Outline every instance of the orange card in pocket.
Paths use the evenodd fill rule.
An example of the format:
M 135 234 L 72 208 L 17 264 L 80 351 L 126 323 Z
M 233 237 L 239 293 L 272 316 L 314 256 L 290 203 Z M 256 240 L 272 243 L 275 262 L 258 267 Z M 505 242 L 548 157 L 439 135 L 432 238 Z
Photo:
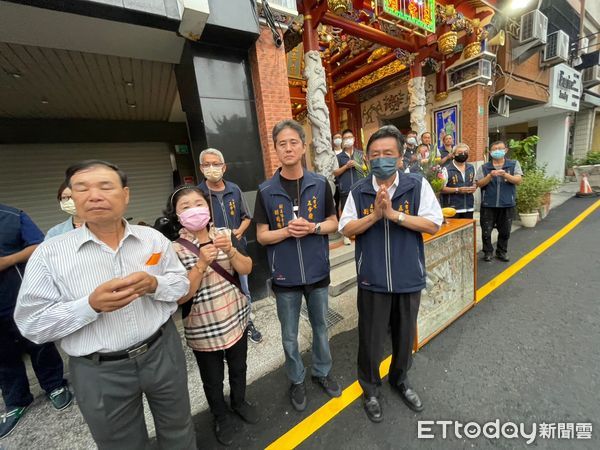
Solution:
M 146 265 L 150 266 L 157 265 L 160 260 L 162 253 L 160 252 L 158 253 L 153 253 L 150 257 L 146 263 Z

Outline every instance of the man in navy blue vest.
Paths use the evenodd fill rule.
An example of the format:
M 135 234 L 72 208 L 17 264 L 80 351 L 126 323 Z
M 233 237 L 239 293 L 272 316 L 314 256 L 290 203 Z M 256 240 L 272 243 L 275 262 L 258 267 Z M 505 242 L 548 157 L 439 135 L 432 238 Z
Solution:
M 466 162 L 469 156 L 469 146 L 464 143 L 458 143 L 453 150 L 454 158 L 444 167 L 446 183 L 441 192 L 442 194 L 441 198 L 443 207 L 451 207 L 455 209 L 457 213 L 455 217 L 472 219 L 474 210 L 474 193 L 477 188 L 475 181 L 475 169 L 473 165 Z
M 516 203 L 516 187 L 521 181 L 523 172 L 518 161 L 505 158 L 506 152 L 506 144 L 502 141 L 495 141 L 490 148 L 490 155 L 492 160 L 482 165 L 476 175 L 477 185 L 481 188 L 482 196 L 480 215 L 480 223 L 482 234 L 484 261 L 491 261 L 494 249 L 491 240 L 492 228 L 498 228 L 498 238 L 495 257 L 504 262 L 509 262 L 508 251 L 508 245 Z
M 252 218 L 242 192 L 238 185 L 232 182 L 224 180 L 223 176 L 227 168 L 222 152 L 216 149 L 211 148 L 201 151 L 199 158 L 200 168 L 205 178 L 198 186 L 210 200 L 212 219 L 215 227 L 224 228 L 229 228 L 245 248 L 247 243 L 244 236 L 251 222 Z M 248 326 L 248 337 L 252 343 L 261 343 L 262 335 L 250 319 Z M 251 301 L 247 275 L 240 275 L 241 288 Z
M 32 365 L 41 386 L 46 392 L 54 407 L 59 410 L 71 405 L 72 396 L 63 377 L 63 363 L 54 343 L 36 344 L 23 337 L 16 326 L 13 316 L 19 289 L 22 281 L 26 262 L 37 247 L 44 239 L 44 235 L 24 211 L 0 204 L 0 387 L 6 407 L 6 413 L 0 421 L 0 439 L 12 432 L 33 400 L 23 359 L 23 353 L 29 353 Z
M 364 393 L 364 409 L 369 419 L 379 423 L 384 417 L 378 398 L 381 381 L 379 370 L 389 323 L 391 327 L 393 353 L 388 380 L 392 387 L 408 407 L 415 411 L 422 411 L 423 405 L 416 391 L 408 385 L 407 374 L 412 362 L 412 352 L 421 292 L 426 283 L 424 248 L 422 233 L 436 234 L 443 220 L 441 208 L 429 183 L 420 174 L 404 173 L 398 169 L 405 137 L 393 126 L 386 126 L 381 128 L 370 137 L 367 147 L 367 157 L 371 166 L 371 176 L 354 185 L 339 223 L 339 230 L 345 235 L 356 235 L 356 255 L 358 294 L 357 301 L 359 317 L 358 379 Z
M 336 231 L 338 222 L 336 216 L 330 185 L 325 177 L 306 170 L 302 166 L 302 158 L 306 150 L 305 134 L 301 125 L 294 120 L 284 120 L 275 125 L 272 132 L 275 149 L 281 165 L 272 178 L 261 184 L 257 195 L 254 216 L 257 226 L 257 241 L 267 248 L 273 290 L 276 298 L 277 312 L 281 327 L 287 374 L 291 384 L 289 392 L 291 403 L 298 412 L 306 409 L 305 371 L 298 345 L 298 330 L 302 298 L 305 297 L 313 335 L 312 358 L 312 380 L 320 385 L 330 397 L 341 396 L 341 388 L 331 375 L 332 361 L 328 339 L 326 317 L 328 309 L 328 287 L 330 283 L 329 249 L 328 234 Z
M 342 134 L 342 147 L 343 151 L 337 154 L 339 168 L 334 170 L 333 174 L 336 178 L 336 184 L 338 187 L 340 199 L 340 209 L 343 210 L 350 191 L 351 186 L 356 182 L 366 176 L 366 166 L 363 152 L 361 150 L 354 148 L 355 139 L 353 132 L 349 129 L 345 129 Z M 351 245 L 350 238 L 344 237 L 344 245 Z

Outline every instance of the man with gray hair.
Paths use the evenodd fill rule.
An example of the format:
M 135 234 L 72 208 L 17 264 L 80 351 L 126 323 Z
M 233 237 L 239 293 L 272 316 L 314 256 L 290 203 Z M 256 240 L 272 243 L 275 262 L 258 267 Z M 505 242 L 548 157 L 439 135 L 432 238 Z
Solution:
M 198 186 L 210 200 L 211 214 L 214 226 L 220 228 L 229 228 L 245 249 L 247 242 L 244 235 L 250 225 L 252 218 L 243 194 L 239 186 L 233 182 L 224 180 L 223 176 L 227 169 L 224 157 L 221 151 L 213 148 L 209 148 L 202 151 L 199 158 L 200 169 L 205 178 Z M 259 344 L 262 340 L 262 335 L 250 319 L 248 326 L 248 337 L 251 342 Z M 251 299 L 248 282 L 248 275 L 240 275 L 240 282 L 244 293 Z

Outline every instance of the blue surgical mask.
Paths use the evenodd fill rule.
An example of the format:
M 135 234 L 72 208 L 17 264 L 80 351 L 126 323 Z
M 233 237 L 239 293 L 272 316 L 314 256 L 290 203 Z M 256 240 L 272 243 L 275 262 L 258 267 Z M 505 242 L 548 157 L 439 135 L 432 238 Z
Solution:
M 502 159 L 505 155 L 505 150 L 501 150 L 497 149 L 499 150 L 492 150 L 490 154 L 493 159 Z
M 397 164 L 398 158 L 392 157 L 382 157 L 370 161 L 371 168 L 371 172 L 377 179 L 384 180 L 389 178 L 396 172 L 397 168 Z

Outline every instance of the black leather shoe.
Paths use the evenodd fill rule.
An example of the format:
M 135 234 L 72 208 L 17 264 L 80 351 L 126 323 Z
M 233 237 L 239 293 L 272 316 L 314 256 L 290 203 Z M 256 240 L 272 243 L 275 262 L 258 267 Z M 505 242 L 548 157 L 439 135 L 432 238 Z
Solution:
M 380 423 L 383 419 L 383 415 L 381 406 L 377 397 L 363 397 L 363 406 L 368 418 L 375 423 Z
M 492 254 L 490 253 L 485 253 L 483 257 L 483 260 L 487 262 L 488 262 L 492 261 Z
M 256 407 L 250 403 L 245 401 L 238 406 L 232 408 L 233 411 L 243 420 L 247 423 L 252 424 L 256 424 L 261 420 Z
M 223 416 L 215 417 L 214 425 L 214 429 L 215 435 L 219 443 L 225 446 L 229 446 L 233 443 L 235 431 L 233 422 L 227 414 Z
M 415 390 L 405 384 L 402 384 L 398 386 L 392 386 L 392 389 L 397 392 L 405 404 L 412 410 L 416 412 L 421 412 L 424 408 L 424 407 L 420 398 Z
M 496 257 L 496 258 L 504 262 L 509 262 L 510 260 L 510 258 L 505 254 L 500 253 L 499 255 L 497 252 Z

